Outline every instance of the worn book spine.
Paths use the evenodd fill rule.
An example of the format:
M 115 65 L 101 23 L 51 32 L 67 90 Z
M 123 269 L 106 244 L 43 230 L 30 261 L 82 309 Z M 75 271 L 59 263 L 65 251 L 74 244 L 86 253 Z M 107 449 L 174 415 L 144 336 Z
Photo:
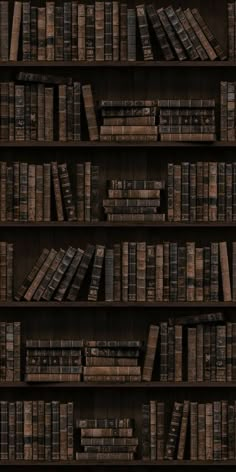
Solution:
M 1 1 L 0 6 L 0 60 L 3 61 L 8 61 L 9 59 L 9 6 L 7 1 Z
M 91 220 L 91 209 L 92 211 L 91 204 L 91 169 L 92 167 L 91 162 L 85 162 L 84 167 L 84 221 L 86 222 L 90 222 Z
M 67 134 L 67 141 L 72 141 L 73 139 L 73 94 L 73 86 L 67 86 L 66 97 L 66 107 L 67 107 L 66 112 L 67 124 L 66 122 Z
M 205 460 L 206 458 L 206 432 L 205 427 L 206 417 L 205 408 L 205 404 L 199 403 L 198 406 L 198 419 L 197 417 L 198 422 L 197 426 L 198 432 L 197 436 L 198 448 L 198 460 Z
M 210 288 L 210 297 L 211 301 L 218 301 L 219 297 L 219 275 L 218 277 L 219 269 L 219 244 L 217 243 L 211 243 L 211 261 Z
M 51 164 L 48 164 L 44 163 L 43 166 L 43 220 L 46 221 L 50 221 L 51 219 Z
M 169 301 L 170 293 L 170 282 L 169 278 L 170 266 L 170 243 L 168 242 L 164 242 L 163 245 L 163 301 Z
M 236 242 L 232 242 L 232 298 L 234 302 L 236 299 Z
M 209 42 L 220 60 L 226 60 L 227 56 L 210 29 L 209 28 L 200 14 L 198 10 L 199 9 L 194 8 L 193 10 L 192 8 L 192 13 L 199 25 L 206 37 Z
M 38 402 L 38 460 L 44 460 L 45 458 L 45 449 L 44 445 L 45 431 L 45 402 L 41 400 L 39 401 Z
M 180 7 L 176 10 L 176 13 L 183 27 L 187 33 L 194 49 L 194 51 L 196 54 L 197 58 L 199 58 L 204 61 L 207 57 L 206 53 L 201 44 L 190 23 L 185 14 L 184 10 Z
M 185 15 L 186 15 L 194 31 L 206 52 L 210 60 L 213 61 L 217 58 L 217 55 L 215 51 L 208 40 L 199 24 L 196 20 L 192 12 L 188 7 L 185 11 Z
M 165 8 L 165 12 L 169 20 L 179 39 L 181 44 L 190 60 L 196 60 L 198 56 L 186 31 L 179 19 L 178 16 L 172 6 L 167 6 L 169 7 Z
M 83 222 L 85 219 L 85 171 L 84 164 L 78 163 L 76 165 L 76 199 L 77 219 L 78 221 Z
M 179 438 L 179 441 L 177 453 L 177 460 L 183 460 L 184 458 L 186 445 L 187 433 L 190 409 L 190 402 L 186 400 L 185 400 L 183 404 L 183 412 L 181 422 Z
M 30 60 L 35 61 L 37 61 L 37 50 L 38 46 L 37 39 L 37 7 L 35 6 L 30 6 Z
M 225 209 L 225 215 L 226 221 L 227 221 L 231 222 L 233 218 L 233 211 L 232 213 L 233 201 L 232 182 L 232 176 L 233 178 L 232 171 L 232 164 L 228 163 L 226 163 L 225 182 L 226 193 L 225 198 L 226 196 Z
M 164 267 L 164 251 L 163 244 L 157 244 L 156 247 L 156 301 L 163 301 L 164 277 L 163 271 Z
M 222 419 L 221 402 L 219 401 L 214 401 L 213 404 L 213 459 L 216 460 L 221 460 L 222 456 L 222 450 L 221 452 L 222 444 L 222 435 L 221 437 L 222 431 Z
M 22 43 L 23 61 L 30 61 L 31 57 L 31 46 L 30 41 L 31 43 L 30 34 L 30 3 L 28 2 L 23 2 L 22 5 L 22 24 L 23 28 L 22 35 Z
M 76 251 L 73 247 L 69 246 L 56 270 L 53 275 L 45 291 L 42 296 L 42 299 L 47 301 L 51 300 L 62 279 L 64 275 L 71 263 L 73 258 L 75 255 Z
M 128 265 L 129 253 L 129 246 L 128 242 L 123 242 L 122 245 L 122 252 L 121 259 L 122 257 L 121 270 L 121 274 L 122 278 L 121 282 L 122 286 L 121 293 L 122 291 L 122 301 L 128 301 L 128 269 L 129 263 Z
M 178 244 L 174 242 L 171 242 L 170 245 L 170 301 L 177 301 L 178 295 L 178 248 Z
M 178 59 L 182 61 L 187 59 L 187 56 L 176 33 L 171 24 L 166 13 L 164 8 L 161 8 L 157 10 L 157 11 L 160 21 L 165 31 Z
M 175 402 L 174 403 L 170 426 L 167 438 L 165 453 L 165 459 L 172 460 L 175 458 L 175 457 L 177 446 L 178 439 L 180 430 L 181 420 L 183 412 L 183 403 Z
M 64 30 L 64 39 L 63 43 L 64 47 L 64 60 L 67 61 L 71 61 L 72 57 L 72 2 L 65 2 L 63 6 L 64 6 L 63 14 Z
M 213 460 L 213 407 L 212 403 L 206 403 L 205 408 L 205 417 L 206 423 L 205 422 L 206 441 L 206 460 Z
M 36 165 L 36 188 L 35 192 L 36 198 L 36 221 L 43 221 L 43 166 L 41 165 Z
M 163 381 L 167 381 L 168 379 L 168 327 L 167 323 L 163 322 L 161 322 L 160 327 L 160 337 L 161 341 L 160 346 L 160 380 Z
M 86 57 L 86 53 L 85 40 L 86 36 L 85 29 L 86 22 L 85 13 L 85 4 L 78 4 L 78 57 L 79 61 L 85 61 Z
M 23 401 L 24 409 L 23 413 L 24 417 L 24 446 L 24 460 L 32 460 L 32 455 L 33 457 L 32 450 L 32 421 L 32 401 Z
M 137 269 L 136 271 L 137 261 L 137 244 L 134 242 L 129 242 L 128 255 L 128 301 L 134 302 L 137 301 L 137 294 L 136 277 Z
M 174 55 L 169 44 L 167 36 L 154 7 L 152 4 L 150 4 L 146 6 L 146 11 L 155 34 L 157 40 L 161 49 L 163 56 L 165 60 L 174 60 Z
M 174 370 L 175 366 L 174 353 L 174 341 L 175 343 L 174 336 L 174 327 L 172 326 L 168 326 L 168 381 L 174 381 L 174 374 L 175 374 Z
M 203 162 L 199 161 L 196 166 L 196 170 L 197 174 L 196 175 L 197 180 L 196 183 L 197 186 L 196 191 L 196 215 L 197 221 L 203 221 L 203 201 L 204 196 L 203 191 Z M 209 188 L 210 186 L 210 181 L 209 183 Z
M 92 258 L 94 253 L 95 248 L 94 246 L 89 244 L 86 249 L 84 253 L 80 264 L 75 275 L 74 279 L 67 296 L 67 299 L 71 301 L 75 301 L 76 300 L 79 293 L 80 288 L 85 276 Z
M 7 167 L 6 172 L 7 185 L 6 192 L 6 221 L 13 221 L 13 167 L 11 166 L 12 167 Z
M 186 273 L 187 279 L 187 284 L 186 289 L 187 301 L 194 301 L 195 299 L 195 283 L 196 285 L 195 276 L 195 243 L 193 242 L 187 242 L 186 245 L 186 261 L 187 275 Z
M 60 221 L 64 221 L 64 216 L 62 200 L 62 194 L 60 184 L 58 169 L 58 165 L 57 162 L 51 162 L 52 179 L 54 191 L 54 194 L 56 206 L 57 220 Z
M 223 296 L 225 302 L 230 301 L 232 300 L 231 291 L 231 285 L 229 267 L 227 244 L 226 242 L 219 242 L 219 247 L 220 263 L 222 280 L 223 292 Z
M 156 459 L 157 453 L 156 455 L 157 432 L 157 428 L 156 419 L 157 421 L 156 414 L 156 402 L 155 400 L 151 400 L 150 403 L 150 459 L 155 461 Z
M 95 55 L 96 61 L 104 61 L 104 2 L 102 1 L 96 1 L 95 4 Z
M 178 246 L 178 253 L 177 257 L 178 257 L 177 263 L 178 271 L 178 301 L 186 301 L 186 247 L 182 246 Z
M 30 141 L 31 133 L 31 89 L 30 85 L 26 85 L 25 88 L 25 139 L 26 141 Z
M 179 222 L 177 221 L 181 221 L 181 165 L 177 165 L 174 165 L 174 221 Z
M 182 348 L 183 338 L 183 333 L 182 326 L 180 325 L 175 325 L 174 330 L 174 378 L 175 382 L 182 381 L 183 375 L 182 368 L 183 370 L 182 364 L 183 346 Z
M 198 458 L 198 403 L 196 402 L 191 402 L 190 405 L 190 432 L 191 430 L 190 439 L 190 459 L 193 460 L 197 460 Z
M 142 5 L 137 5 L 136 7 L 136 11 L 139 29 L 142 47 L 143 52 L 144 60 L 152 60 L 154 59 L 153 55 L 151 42 L 149 32 L 148 24 L 146 14 L 145 6 L 144 4 Z
M 86 30 L 85 38 L 85 42 L 86 60 L 89 61 L 94 61 L 95 59 L 95 6 L 93 5 L 86 5 L 85 7 L 86 17 L 85 32 Z
M 225 82 L 221 81 L 220 86 L 221 93 L 220 96 L 220 137 L 221 141 L 227 141 L 228 139 L 228 109 L 227 105 L 228 101 L 228 82 Z
M 45 104 L 44 109 L 45 117 L 44 121 L 45 125 L 45 131 L 44 135 L 45 141 L 50 142 L 52 142 L 54 138 L 54 117 L 53 119 L 54 113 L 54 103 L 53 96 L 54 92 L 52 87 L 45 87 Z
M 92 165 L 91 168 L 91 221 L 94 222 L 98 222 L 100 218 L 100 212 L 99 191 L 100 191 L 99 184 L 99 166 Z
M 128 61 L 136 61 L 136 13 L 135 9 L 132 9 L 128 8 L 127 11 L 127 17 L 128 37 L 127 41 L 128 45 Z
M 74 276 L 77 270 L 82 258 L 84 251 L 79 248 L 76 253 L 64 277 L 58 287 L 54 296 L 54 300 L 61 301 L 62 301 L 65 296 L 67 291 Z
M 219 162 L 218 165 L 218 173 L 217 171 L 218 177 L 218 186 L 217 193 L 218 197 L 217 212 L 217 217 L 218 221 L 225 221 L 225 192 L 225 162 Z
M 81 95 L 81 87 L 79 82 L 74 82 L 73 85 L 73 140 L 76 141 L 80 141 L 81 137 L 81 111 L 80 113 L 81 105 L 80 99 Z
M 63 164 L 59 164 L 58 167 L 59 178 L 61 185 L 63 199 L 68 221 L 75 221 L 76 219 L 76 212 L 75 205 L 72 193 L 72 189 L 71 185 L 68 171 L 66 162 Z
M 121 278 L 121 245 L 119 244 L 114 244 L 113 248 L 114 250 L 114 283 L 114 301 L 120 301 L 121 299 L 121 283 L 122 285 Z M 123 271 L 122 274 L 123 276 Z M 145 293 L 146 295 L 146 290 Z
M 203 353 L 203 329 L 204 329 L 202 324 L 198 324 L 196 328 L 196 378 L 197 382 L 200 382 L 204 380 L 204 374 Z
M 152 379 L 153 368 L 155 359 L 158 340 L 159 332 L 159 326 L 151 325 L 149 329 L 149 333 L 148 337 L 146 350 L 143 369 L 142 376 L 142 380 L 145 381 L 151 381 Z
M 72 15 L 71 20 L 72 21 L 71 28 L 71 57 L 72 61 L 77 61 L 78 59 L 78 5 L 77 1 L 72 1 L 72 7 L 71 11 Z
M 7 169 L 6 162 L 1 161 L 0 164 L 0 190 L 1 204 L 0 215 L 0 219 L 2 222 L 6 221 L 6 200 L 7 178 Z
M 86 116 L 88 125 L 89 137 L 90 140 L 93 141 L 99 140 L 99 135 L 96 117 L 94 103 L 91 86 L 89 85 L 83 85 L 82 87 L 82 91 L 85 109 Z
M 188 369 L 187 367 L 188 381 L 191 382 L 195 382 L 197 377 L 197 360 L 196 356 L 197 346 L 196 347 L 197 333 L 196 328 L 189 328 L 187 329 L 188 335 Z
M 204 277 L 204 259 L 203 261 L 204 252 L 203 248 L 196 248 L 195 251 L 195 266 L 196 276 L 195 280 L 196 282 L 195 293 L 195 297 L 196 301 L 203 301 L 204 297 L 203 291 Z
M 15 140 L 18 141 L 24 141 L 25 137 L 25 120 L 24 109 L 25 105 L 24 96 L 24 86 L 22 85 L 15 85 Z
M 234 460 L 235 456 L 235 428 L 234 424 L 235 412 L 235 405 L 228 405 L 228 459 L 230 460 Z
M 113 1 L 112 4 L 112 43 L 113 57 L 113 61 L 118 61 L 120 57 L 120 5 L 118 1 Z
M 226 326 L 222 326 L 218 325 L 220 326 L 216 326 L 216 376 L 216 380 L 221 382 L 225 382 L 226 380 Z
M 234 41 L 235 35 L 235 7 L 234 3 L 230 2 L 227 3 L 228 23 L 228 57 L 230 61 L 235 60 L 235 39 Z
M 55 9 L 55 60 L 58 61 L 63 61 L 64 59 L 64 47 L 63 43 L 64 35 L 63 14 L 63 6 L 57 6 L 56 4 Z
M 0 124 L 1 140 L 6 141 L 10 140 L 9 139 L 9 112 L 8 108 L 9 92 L 9 88 L 8 83 L 1 83 L 0 86 L 0 92 L 1 90 L 0 97 L 0 112 L 1 110 Z
M 65 85 L 59 85 L 59 141 L 67 141 L 67 86 Z
M 37 289 L 33 297 L 33 300 L 39 301 L 41 298 L 49 283 L 51 279 L 58 267 L 61 261 L 64 256 L 65 252 L 64 250 L 60 249 L 51 263 L 49 268 Z
M 155 291 L 156 287 L 155 278 L 155 262 L 156 264 L 155 246 L 153 245 L 147 245 L 146 248 L 146 300 L 151 302 L 155 301 Z
M 181 165 L 181 217 L 182 221 L 189 221 L 189 162 L 183 162 Z M 176 201 L 175 199 L 175 203 L 176 205 Z
M 228 82 L 227 85 L 227 140 L 230 141 L 234 141 L 235 139 L 235 83 L 233 82 Z
M 148 403 L 146 404 L 142 404 L 142 459 L 143 461 L 150 460 L 150 404 Z
M 60 439 L 59 447 L 60 457 L 60 461 L 67 460 L 67 435 L 68 437 L 67 428 L 67 404 L 61 403 L 60 402 L 59 409 L 59 430 L 60 436 L 59 441 Z
M 167 199 L 168 205 L 168 221 L 174 221 L 174 167 L 175 167 L 173 163 L 168 163 L 168 201 Z
M 128 47 L 127 40 L 128 36 L 127 17 L 127 3 L 123 2 L 120 5 L 120 60 L 123 61 L 127 61 L 128 55 Z
M 28 207 L 27 203 L 28 185 L 28 164 L 26 163 L 21 162 L 20 165 L 20 220 L 23 221 L 27 221 L 28 219 Z
M 14 4 L 13 18 L 12 25 L 11 37 L 10 48 L 10 55 L 9 57 L 10 61 L 17 61 L 18 57 L 19 43 L 20 29 L 22 13 L 22 2 L 20 1 L 15 1 Z
M 45 87 L 44 85 L 39 83 L 37 86 L 37 137 L 38 141 L 44 141 L 45 139 Z
M 55 57 L 54 42 L 55 44 L 55 26 L 54 22 L 55 12 L 55 2 L 48 1 L 50 2 L 46 2 L 46 60 L 50 61 L 54 61 Z
M 101 277 L 103 265 L 105 252 L 105 247 L 100 245 L 96 245 L 94 261 L 92 272 L 90 285 L 88 295 L 88 301 L 97 301 L 98 297 L 98 293 L 100 284 Z
M 104 59 L 107 61 L 112 61 L 113 57 L 112 36 L 112 2 L 109 2 L 105 1 L 104 6 L 104 55 Z
M 7 243 L 2 241 L 1 243 L 0 241 L 0 300 L 2 301 L 6 301 L 7 293 Z
M 38 25 L 37 23 L 38 29 L 38 60 L 43 62 L 46 58 L 46 11 L 45 7 L 41 7 L 39 8 L 38 9 Z
M 112 249 L 106 249 L 105 252 L 105 301 L 109 301 L 110 302 L 114 300 L 114 250 Z
M 8 125 L 9 135 L 8 137 L 9 141 L 14 141 L 15 137 L 15 89 L 14 82 L 9 82 L 8 87 L 9 87 L 8 106 Z

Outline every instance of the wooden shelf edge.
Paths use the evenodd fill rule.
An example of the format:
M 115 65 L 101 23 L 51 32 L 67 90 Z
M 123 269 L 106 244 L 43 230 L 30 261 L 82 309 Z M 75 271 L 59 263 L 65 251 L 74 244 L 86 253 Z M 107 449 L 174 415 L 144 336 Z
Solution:
M 140 460 L 126 461 L 116 461 L 112 460 L 102 461 L 78 461 L 74 460 L 68 461 L 23 461 L 25 460 L 12 461 L 0 460 L 0 467 L 2 466 L 7 467 L 5 466 L 15 467 L 13 466 L 34 467 L 44 466 L 51 467 L 63 467 L 67 466 L 72 467 L 99 467 L 97 466 L 106 467 L 116 466 L 120 467 L 123 466 L 130 467 L 153 467 L 158 466 L 171 467 L 185 466 L 189 467 L 194 466 L 198 466 L 229 467 L 236 467 L 236 461 L 229 460 L 221 461 L 195 461 L 185 460 L 179 461 L 175 460 L 171 461 L 168 460 L 164 461 L 144 461 Z
M 236 222 L 189 222 L 187 223 L 181 222 L 119 222 L 115 223 L 111 222 L 103 221 L 87 223 L 79 222 L 70 222 L 66 221 L 62 222 L 53 221 L 49 222 L 0 222 L 0 228 L 25 228 L 23 229 L 32 228 L 87 228 L 135 228 L 139 227 L 146 228 L 183 228 L 181 229 L 190 228 L 232 228 L 236 228 Z
M 72 308 L 136 308 L 134 309 L 141 308 L 156 308 L 170 308 L 168 309 L 177 308 L 182 308 L 180 309 L 189 308 L 232 308 L 236 308 L 236 302 L 225 302 L 221 301 L 217 302 L 106 302 L 102 301 L 94 302 L 79 301 L 75 302 L 58 302 L 54 301 L 48 302 L 28 302 L 24 301 L 20 302 L 12 301 L 14 302 L 0 302 L 0 308 L 12 308 L 10 309 L 19 308 L 29 309 L 36 308 L 58 308 L 56 309 Z
M 83 382 L 85 381 L 77 382 L 42 382 L 28 383 L 23 381 L 21 382 L 4 382 L 0 383 L 0 389 L 36 389 L 40 388 L 63 389 L 118 389 L 145 389 L 143 390 L 152 389 L 176 389 L 176 388 L 180 389 L 185 388 L 189 389 L 216 388 L 223 388 L 225 389 L 236 388 L 236 382 L 185 382 L 161 382 L 157 381 L 149 382 L 118 383 L 104 382 Z
M 76 142 L 72 141 L 64 142 L 54 141 L 50 142 L 32 141 L 0 141 L 0 148 L 71 148 L 92 148 L 96 149 L 101 148 L 111 148 L 122 149 L 131 148 L 135 149 L 142 148 L 195 148 L 219 149 L 236 148 L 236 141 L 226 142 L 222 141 L 206 142 L 169 142 L 165 141 L 147 142 L 123 142 L 119 143 L 113 142 L 91 141 L 80 141 Z
M 224 61 L 171 61 L 159 60 L 151 61 L 138 60 L 136 61 L 93 61 L 89 62 L 85 61 L 12 61 L 0 62 L 0 68 L 25 68 L 29 67 L 46 68 L 74 68 L 122 68 L 133 69 L 138 67 L 143 68 L 207 68 L 229 68 L 236 66 L 236 62 L 228 60 Z

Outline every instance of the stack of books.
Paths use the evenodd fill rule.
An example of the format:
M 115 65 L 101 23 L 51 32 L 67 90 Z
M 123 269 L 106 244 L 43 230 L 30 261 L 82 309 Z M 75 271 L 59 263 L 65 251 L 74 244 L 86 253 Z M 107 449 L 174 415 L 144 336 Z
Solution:
M 100 104 L 103 123 L 100 129 L 100 140 L 103 141 L 113 142 L 136 141 L 140 142 L 144 141 L 148 142 L 157 141 L 158 132 L 158 128 L 155 124 L 156 120 L 156 100 L 102 100 Z
M 79 447 L 84 452 L 76 452 L 76 459 L 81 460 L 85 459 L 92 460 L 133 460 L 138 444 L 138 438 L 134 436 L 134 420 L 130 418 L 102 418 L 100 419 L 81 419 L 77 421 L 77 427 L 80 431 L 80 442 Z
M 218 162 L 198 161 L 197 163 L 189 162 L 183 162 L 179 164 L 168 163 L 168 194 L 167 198 L 168 204 L 167 213 L 168 221 L 185 221 L 198 222 L 203 221 L 208 222 L 219 221 L 236 221 L 236 162 Z
M 110 180 L 108 182 L 107 199 L 103 199 L 103 205 L 107 220 L 112 222 L 127 221 L 127 222 L 132 221 L 138 222 L 147 221 L 165 221 L 165 214 L 160 213 L 161 199 L 161 190 L 164 190 L 165 186 L 165 182 L 156 180 Z
M 142 406 L 142 417 L 143 421 L 142 432 L 142 450 L 143 460 L 181 460 L 185 459 L 206 461 L 235 460 L 236 451 L 235 448 L 235 402 L 223 400 L 219 400 L 207 403 L 185 400 L 183 402 L 175 401 L 172 410 L 170 418 L 169 413 L 171 406 L 159 401 L 152 400 Z M 169 424 L 168 430 L 165 426 Z M 187 446 L 190 442 L 190 448 Z
M 14 253 L 13 255 L 14 248 L 12 243 L 9 243 L 2 241 L 0 243 L 0 301 L 2 302 L 9 301 L 13 300 L 13 276 L 14 272 L 13 265 Z
M 0 401 L 0 416 L 1 460 L 50 461 L 64 461 L 73 460 L 74 456 L 74 415 L 72 402 L 64 403 L 57 401 L 28 401 L 18 401 L 14 402 Z
M 160 124 L 159 128 L 160 138 L 161 141 L 213 141 L 216 139 L 215 116 L 215 99 L 170 99 L 168 100 L 158 100 L 158 104 L 160 115 Z
M 236 86 L 235 82 L 227 82 L 225 81 L 220 83 L 221 89 L 221 102 L 220 125 L 221 126 L 220 131 L 221 141 L 236 141 L 236 134 L 235 130 L 236 126 L 235 112 L 236 92 Z
M 21 322 L 0 322 L 0 347 L 1 353 L 0 376 L 0 382 L 16 382 L 21 380 Z
M 168 322 L 162 322 L 158 325 L 151 325 L 149 331 L 142 376 L 143 381 L 151 381 L 153 374 L 160 380 L 176 382 L 186 380 L 190 382 L 215 381 L 219 382 L 232 381 L 236 380 L 235 363 L 236 355 L 234 341 L 236 330 L 236 324 L 231 322 L 224 323 L 225 316 L 221 313 L 210 313 L 172 319 Z M 154 368 L 154 362 L 158 362 L 158 369 Z
M 25 382 L 57 382 L 80 381 L 82 376 L 82 355 L 83 341 L 65 340 L 26 340 L 26 353 L 25 376 Z
M 86 366 L 84 368 L 84 381 L 101 382 L 141 382 L 141 368 L 138 364 L 142 345 L 141 341 L 85 341 L 85 362 Z
M 23 59 L 25 61 L 64 61 L 107 61 L 136 61 L 136 55 L 137 23 L 140 35 L 144 60 L 153 60 L 155 56 L 156 45 L 161 49 L 162 57 L 167 60 L 172 60 L 176 58 L 180 60 L 205 60 L 226 59 L 226 55 L 197 9 L 175 9 L 171 6 L 157 9 L 151 4 L 140 4 L 133 8 L 127 8 L 127 2 L 109 1 L 96 1 L 89 4 L 66 1 L 64 5 L 58 5 L 52 1 L 43 3 L 38 7 L 28 2 L 15 1 L 11 31 L 9 27 L 8 1 L 2 1 L 0 7 L 0 15 L 2 19 L 2 26 L 0 36 L 1 54 L 0 61 Z M 229 4 L 229 43 L 234 37 L 234 4 Z M 230 46 L 229 53 L 231 58 L 232 51 Z M 10 51 L 8 46 L 11 35 Z M 20 34 L 22 27 L 22 41 Z M 154 40 L 152 45 L 151 34 Z M 18 52 L 22 50 L 22 56 Z

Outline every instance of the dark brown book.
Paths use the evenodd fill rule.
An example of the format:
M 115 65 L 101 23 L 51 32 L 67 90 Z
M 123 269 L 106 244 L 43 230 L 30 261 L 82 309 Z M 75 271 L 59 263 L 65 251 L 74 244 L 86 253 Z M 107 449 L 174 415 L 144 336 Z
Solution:
M 56 290 L 58 287 L 64 275 L 68 269 L 69 268 L 74 256 L 75 256 L 76 251 L 73 247 L 69 246 L 57 268 L 52 277 L 42 296 L 42 299 L 48 301 L 52 299 Z
M 94 61 L 95 59 L 95 6 L 93 5 L 85 5 L 86 22 L 85 27 L 85 42 L 86 60 L 89 61 Z
M 105 246 L 100 245 L 96 245 L 95 252 L 94 261 L 92 270 L 90 286 L 89 285 L 88 300 L 91 301 L 97 301 L 98 297 L 98 293 L 100 285 L 102 271 L 104 259 L 105 251 Z
M 153 55 L 152 48 L 149 31 L 147 19 L 146 15 L 145 4 L 141 4 L 143 5 L 137 5 L 136 7 L 136 11 L 139 29 L 142 47 L 144 58 L 144 60 L 152 60 L 154 59 Z
M 84 253 L 81 261 L 78 268 L 68 294 L 67 299 L 71 301 L 75 301 L 78 297 L 81 286 L 87 271 L 92 258 L 95 250 L 95 247 L 92 245 L 88 245 Z
M 55 257 L 57 252 L 53 249 L 51 249 L 48 255 L 40 268 L 29 286 L 24 295 L 24 299 L 28 301 L 30 301 L 33 297 L 33 296 L 44 277 L 46 273 L 49 268 L 51 263 Z
M 165 458 L 169 460 L 173 460 L 175 458 L 177 446 L 178 439 L 180 430 L 181 422 L 183 411 L 183 403 L 175 402 L 173 408 L 170 426 L 167 439 L 165 454 Z
M 8 61 L 9 59 L 9 9 L 8 7 L 9 5 L 7 1 L 1 1 L 0 6 L 0 60 L 3 61 Z
M 74 201 L 72 193 L 72 189 L 71 185 L 68 171 L 66 162 L 63 164 L 58 165 L 58 172 L 61 185 L 63 200 L 64 200 L 64 204 L 67 215 L 68 221 L 75 221 L 76 219 L 76 213 Z
M 14 4 L 13 18 L 12 25 L 11 37 L 10 48 L 10 53 L 9 57 L 10 61 L 17 61 L 18 57 L 19 43 L 20 29 L 22 13 L 22 2 L 18 1 L 15 1 Z
M 38 19 L 38 60 L 43 62 L 46 58 L 46 11 L 45 7 L 39 7 L 38 10 L 37 21 Z
M 142 376 L 142 380 L 145 381 L 151 381 L 152 379 L 153 369 L 155 358 L 156 352 L 159 333 L 159 326 L 150 325 L 148 338 L 147 343 L 145 356 L 143 369 Z
M 64 221 L 64 215 L 62 201 L 62 194 L 61 190 L 59 177 L 58 166 L 57 162 L 51 162 L 52 175 L 52 179 L 54 191 L 55 200 L 56 206 L 57 220 L 60 221 Z
M 97 122 L 96 118 L 94 102 L 92 92 L 91 85 L 83 85 L 82 87 L 82 91 L 85 109 L 86 117 L 88 125 L 89 137 L 90 140 L 93 141 L 99 140 L 99 136 Z
M 17 301 L 21 300 L 24 295 L 31 284 L 35 277 L 47 258 L 49 254 L 49 250 L 45 248 L 44 248 L 41 254 L 34 264 L 32 269 L 31 270 L 25 278 L 22 284 L 17 291 L 15 297 L 14 297 Z
M 180 429 L 179 440 L 177 455 L 177 460 L 182 460 L 184 459 L 186 443 L 187 433 L 190 409 L 190 402 L 186 400 L 183 404 L 183 412 L 182 416 Z
M 100 2 L 96 1 L 95 4 L 95 55 L 96 61 L 104 61 L 104 3 L 105 2 L 101 1 Z

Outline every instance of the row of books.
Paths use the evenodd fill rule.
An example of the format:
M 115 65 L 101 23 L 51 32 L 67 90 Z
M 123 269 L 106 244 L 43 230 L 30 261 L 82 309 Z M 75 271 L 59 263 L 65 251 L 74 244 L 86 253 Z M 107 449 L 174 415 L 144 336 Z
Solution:
M 79 430 L 80 436 L 80 443 L 79 447 L 80 451 L 76 453 L 76 459 L 81 460 L 85 459 L 92 460 L 133 460 L 138 446 L 138 439 L 134 434 L 135 423 L 132 418 L 116 418 L 90 419 L 84 419 L 76 421 L 76 426 Z
M 226 59 L 226 55 L 197 9 L 174 9 L 171 5 L 166 8 L 160 8 L 156 10 L 152 4 L 141 4 L 133 8 L 127 8 L 127 3 L 96 1 L 88 5 L 76 1 L 66 2 L 64 6 L 58 5 L 51 1 L 37 7 L 28 2 L 15 1 L 12 22 L 10 48 L 9 41 L 10 36 L 8 2 L 3 0 L 0 11 L 2 22 L 2 26 L 0 38 L 1 52 L 0 60 L 5 61 L 9 59 L 15 61 L 21 57 L 25 61 L 57 60 L 92 61 L 112 61 L 122 60 L 135 61 L 137 50 L 137 21 L 140 36 L 143 55 L 144 60 L 152 60 L 160 55 L 167 60 L 172 60 L 176 58 L 180 60 L 205 60 Z M 230 15 L 229 20 L 229 31 L 232 32 L 232 19 Z
M 220 92 L 221 90 L 220 98 L 221 102 L 220 113 L 221 139 L 223 141 L 235 141 L 236 138 L 235 127 L 236 129 L 235 111 L 236 93 L 235 82 L 230 82 L 222 81 L 220 84 Z
M 76 194 L 72 189 L 72 179 L 73 173 L 69 173 L 66 163 L 59 164 L 55 162 L 39 164 L 30 164 L 23 162 L 15 162 L 11 165 L 4 161 L 0 161 L 0 194 L 1 198 L 0 217 L 0 222 L 10 221 L 45 222 L 54 220 L 61 221 L 85 221 L 87 222 L 99 220 L 99 167 L 91 164 L 91 162 L 79 163 L 75 165 L 76 177 Z
M 80 340 L 76 341 L 66 340 L 26 340 L 26 355 L 25 378 L 26 382 L 47 382 L 78 381 L 82 380 L 82 374 L 84 381 L 105 382 L 137 382 L 141 381 L 141 366 L 138 365 L 142 343 L 139 341 L 84 341 Z
M 20 73 L 17 80 L 27 82 L 22 84 L 11 82 L 0 82 L 1 113 L 0 128 L 0 139 L 3 141 L 45 141 L 50 142 L 55 140 L 64 141 L 80 141 L 81 137 L 81 90 L 83 95 L 83 101 L 89 129 L 90 139 L 98 139 L 98 131 L 96 136 L 93 128 L 94 124 L 97 129 L 91 85 L 85 85 L 81 86 L 79 82 L 75 82 L 70 85 L 53 83 L 51 86 L 35 82 L 35 77 L 50 83 L 51 81 L 50 77 L 34 74 Z M 55 110 L 58 110 L 58 123 L 55 119 Z
M 216 138 L 215 115 L 215 100 L 210 99 L 202 100 L 193 99 L 185 100 L 180 100 L 172 99 L 170 100 L 158 100 L 159 120 L 160 120 L 159 131 L 161 141 L 214 141 Z
M 167 211 L 168 217 L 168 221 L 190 221 L 194 222 L 199 221 L 236 221 L 236 163 L 199 161 L 198 163 L 186 162 L 179 164 L 168 163 L 168 206 Z
M 235 34 L 236 30 L 236 2 L 231 2 L 227 4 L 228 22 L 228 56 L 229 60 L 235 60 L 236 58 Z
M 103 206 L 107 221 L 117 222 L 118 221 L 165 221 L 165 214 L 160 213 L 161 197 L 165 188 L 165 181 L 151 180 L 120 180 L 115 179 L 108 181 L 107 190 L 107 198 L 103 200 Z
M 232 259 L 230 265 L 228 254 L 228 246 L 226 242 L 212 242 L 204 246 L 200 246 L 194 242 L 179 243 L 175 242 L 168 242 L 153 244 L 148 244 L 144 242 L 125 242 L 114 244 L 113 249 L 106 248 L 102 245 L 95 245 L 88 244 L 85 250 L 69 246 L 67 250 L 44 249 L 16 292 L 15 300 L 37 301 L 42 300 L 48 301 L 52 300 L 61 301 L 65 299 L 75 301 L 80 298 L 81 288 L 85 288 L 84 280 L 88 281 L 87 294 L 88 301 L 97 301 L 101 285 L 103 264 L 105 266 L 105 301 L 122 301 L 127 302 L 146 301 L 150 302 L 159 301 L 219 301 L 222 296 L 224 301 L 231 301 L 236 299 L 236 281 L 235 277 L 236 243 L 232 241 Z M 5 257 L 1 265 L 0 284 L 4 282 L 8 269 L 7 261 Z M 5 286 L 2 295 L 2 301 L 7 299 Z M 8 244 L 3 243 L 5 250 Z
M 28 400 L 14 402 L 0 401 L 0 460 L 20 460 L 48 461 L 55 460 L 59 461 L 73 460 L 74 456 L 74 407 L 73 402 L 64 403 L 57 401 L 44 402 L 43 400 L 35 401 Z
M 167 420 L 169 406 L 163 402 L 152 400 L 150 402 L 142 405 L 142 450 L 143 460 L 179 460 L 188 459 L 196 461 L 215 460 L 213 461 L 226 460 L 234 460 L 236 452 L 235 445 L 236 430 L 235 429 L 235 410 L 236 406 L 235 402 L 224 400 L 219 400 L 205 403 L 193 401 L 185 400 L 183 402 L 175 401 L 172 410 L 171 418 Z M 169 425 L 167 430 L 166 424 L 166 420 Z
M 222 323 L 220 312 L 216 318 L 220 318 L 220 324 L 215 322 L 204 324 L 199 322 L 196 326 L 187 326 L 180 324 L 170 324 L 161 321 L 160 325 L 150 325 L 148 339 L 142 376 L 142 380 L 147 381 L 151 381 L 153 375 L 157 377 L 162 381 L 166 381 L 177 382 L 185 380 L 189 382 L 215 381 L 222 382 L 236 380 L 236 348 L 235 344 L 236 324 L 230 322 L 226 323 Z M 158 359 L 158 368 L 155 367 Z

